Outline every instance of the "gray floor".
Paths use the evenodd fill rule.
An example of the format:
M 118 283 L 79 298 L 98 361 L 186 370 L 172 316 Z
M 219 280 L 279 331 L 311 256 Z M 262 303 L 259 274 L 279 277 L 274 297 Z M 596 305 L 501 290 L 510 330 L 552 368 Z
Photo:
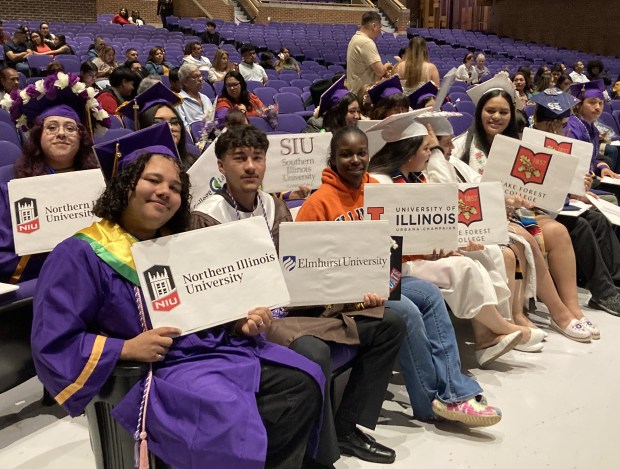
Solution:
M 620 407 L 616 401 L 620 395 L 620 319 L 598 311 L 591 312 L 584 307 L 584 311 L 601 328 L 602 340 L 589 344 L 579 344 L 551 332 L 543 352 L 538 354 L 511 352 L 485 370 L 474 367 L 472 345 L 467 343 L 462 344 L 463 365 L 482 384 L 488 401 L 502 409 L 505 418 L 498 425 L 484 429 L 467 429 L 451 424 L 431 425 L 412 420 L 407 394 L 398 375 L 394 376 L 380 422 L 374 434 L 379 441 L 398 450 L 396 464 L 383 467 L 436 469 L 457 468 L 576 468 L 617 469 L 620 465 L 620 445 L 618 439 L 620 420 Z M 69 419 L 59 408 L 40 408 L 41 386 L 33 380 L 0 396 L 0 469 L 95 469 L 84 417 Z M 343 458 L 335 465 L 339 469 L 381 467 L 351 458 Z M 467 339 L 467 330 L 458 324 L 460 338 Z M 541 313 L 535 318 L 544 324 L 546 315 Z M 587 295 L 581 293 L 582 304 L 587 302 Z

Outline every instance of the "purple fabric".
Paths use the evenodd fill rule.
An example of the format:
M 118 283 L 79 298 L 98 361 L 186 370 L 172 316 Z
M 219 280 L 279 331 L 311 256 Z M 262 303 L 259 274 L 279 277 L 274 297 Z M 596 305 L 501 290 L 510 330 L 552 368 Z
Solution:
M 575 115 L 571 115 L 567 121 L 566 130 L 566 136 L 572 138 L 591 143 L 593 144 L 593 151 L 591 161 L 591 170 L 599 177 L 603 168 L 610 168 L 606 163 L 600 160 L 599 155 L 600 146 L 599 139 L 599 133 L 595 126 L 587 123 Z
M 323 387 L 324 378 L 319 366 L 286 348 L 269 343 L 261 336 L 254 338 L 232 337 L 220 327 L 176 339 L 164 361 L 156 365 L 147 414 L 147 426 L 149 449 L 168 463 L 180 468 L 203 469 L 207 460 L 210 466 L 221 468 L 258 469 L 263 467 L 266 453 L 267 436 L 256 405 L 255 394 L 259 388 L 261 361 L 269 361 L 301 369 L 309 374 Z M 133 286 L 100 259 L 86 242 L 75 238 L 71 238 L 58 245 L 50 255 L 40 275 L 35 300 L 32 340 L 33 354 L 38 376 L 52 395 L 57 395 L 80 374 L 91 353 L 91 348 L 97 334 L 108 337 L 100 359 L 84 386 L 62 405 L 73 415 L 79 415 L 105 382 L 119 359 L 124 339 L 132 338 L 142 332 L 134 299 Z M 143 383 L 139 382 L 114 409 L 113 415 L 132 435 L 136 430 Z
M 45 118 L 52 116 L 63 117 L 73 119 L 76 123 L 80 123 L 80 118 L 75 110 L 69 106 L 62 104 L 64 105 L 55 106 L 48 108 L 41 113 L 37 118 L 37 122 L 42 123 Z

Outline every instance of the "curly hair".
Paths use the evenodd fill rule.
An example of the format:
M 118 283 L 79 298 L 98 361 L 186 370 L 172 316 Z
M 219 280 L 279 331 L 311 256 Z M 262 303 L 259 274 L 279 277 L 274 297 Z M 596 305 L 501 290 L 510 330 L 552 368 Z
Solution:
M 43 125 L 40 123 L 34 125 L 30 130 L 28 139 L 24 142 L 22 155 L 15 161 L 14 170 L 15 178 L 23 178 L 48 174 L 45 155 L 41 146 L 41 139 L 43 131 Z M 78 123 L 79 146 L 76 154 L 74 158 L 73 166 L 75 171 L 99 168 L 98 162 L 92 149 L 93 145 L 92 137 L 84 125 Z
M 122 215 L 128 205 L 130 193 L 135 190 L 139 180 L 148 162 L 154 154 L 150 153 L 143 153 L 132 163 L 120 171 L 108 184 L 104 192 L 95 203 L 93 213 L 97 216 L 115 223 L 120 224 Z M 178 210 L 164 226 L 173 233 L 180 233 L 186 231 L 189 224 L 191 195 L 189 177 L 178 160 L 171 158 L 178 170 L 182 186 L 181 191 L 181 204 Z

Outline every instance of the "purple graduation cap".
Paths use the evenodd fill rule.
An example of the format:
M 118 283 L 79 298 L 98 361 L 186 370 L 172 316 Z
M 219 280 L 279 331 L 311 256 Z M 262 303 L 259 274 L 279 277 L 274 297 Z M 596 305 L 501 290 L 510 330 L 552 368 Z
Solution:
M 409 100 L 411 108 L 415 110 L 423 107 L 422 102 L 426 99 L 432 97 L 436 97 L 438 92 L 438 88 L 432 81 L 428 81 L 428 82 L 421 86 L 409 95 Z
M 546 121 L 553 120 L 562 119 L 570 116 L 572 107 L 581 102 L 571 94 L 563 91 L 555 87 L 548 88 L 541 92 L 531 96 L 530 100 L 536 103 L 541 108 L 536 115 Z
M 326 91 L 322 94 L 320 99 L 319 106 L 319 111 L 318 113 L 319 117 L 323 115 L 328 111 L 337 105 L 338 103 L 349 91 L 344 85 L 345 79 L 344 75 L 339 79 Z
M 381 100 L 395 94 L 402 94 L 403 91 L 399 76 L 395 75 L 376 84 L 368 89 L 368 94 L 373 104 L 377 104 Z
M 106 182 L 110 181 L 119 171 L 128 166 L 144 153 L 159 154 L 180 160 L 179 154 L 171 132 L 168 123 L 164 122 L 147 128 L 101 144 L 93 146 Z
M 595 98 L 599 99 L 604 100 L 603 90 L 605 92 L 605 86 L 603 81 L 601 79 L 583 83 L 576 83 L 570 86 L 570 93 L 578 99 L 583 100 L 590 98 Z
M 160 82 L 156 82 L 155 84 L 130 101 L 124 102 L 118 109 L 118 111 L 134 121 L 135 125 L 138 126 L 138 114 L 144 112 L 153 106 L 159 104 L 168 104 L 175 107 L 184 100 Z

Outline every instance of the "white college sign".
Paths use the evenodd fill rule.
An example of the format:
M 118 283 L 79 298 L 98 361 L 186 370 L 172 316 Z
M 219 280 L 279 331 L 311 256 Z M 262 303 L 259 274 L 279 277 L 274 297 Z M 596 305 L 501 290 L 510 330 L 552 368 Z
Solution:
M 203 153 L 189 169 L 187 172 L 189 176 L 191 184 L 190 192 L 192 196 L 191 205 L 191 210 L 212 195 L 225 184 L 225 176 L 220 173 L 217 164 L 217 159 L 215 153 L 215 141 L 207 147 Z
M 458 246 L 466 246 L 469 241 L 482 244 L 504 244 L 508 242 L 508 223 L 506 212 L 503 189 L 500 182 L 487 182 L 485 183 L 464 183 L 458 185 Z
M 186 334 L 242 318 L 254 307 L 277 307 L 289 303 L 289 297 L 276 252 L 267 225 L 262 217 L 255 217 L 134 244 L 132 250 L 137 272 L 141 283 L 152 323 L 154 327 L 169 326 L 178 327 Z
M 364 294 L 375 293 L 385 298 L 389 296 L 390 254 L 391 241 L 387 222 L 353 221 L 344 223 L 325 221 L 323 222 L 300 222 L 280 224 L 279 246 L 282 269 L 290 295 L 290 306 L 326 304 L 357 303 L 363 301 Z
M 94 203 L 105 190 L 105 182 L 100 169 L 88 170 L 32 177 L 8 181 L 9 199 L 16 253 L 21 256 L 51 251 L 56 245 L 76 232 L 98 220 L 92 213 Z

